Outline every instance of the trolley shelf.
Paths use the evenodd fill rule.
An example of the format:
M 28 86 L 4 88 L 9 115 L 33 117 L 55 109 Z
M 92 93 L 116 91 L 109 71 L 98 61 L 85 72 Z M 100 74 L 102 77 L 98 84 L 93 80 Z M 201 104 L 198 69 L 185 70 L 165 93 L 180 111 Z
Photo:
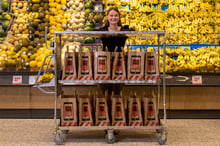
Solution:
M 60 128 L 59 126 L 59 130 L 84 130 L 82 129 L 86 130 L 90 130 L 105 129 L 121 129 L 119 130 L 124 129 L 162 129 L 165 127 L 163 126 L 84 126 L 86 127 L 81 126 L 69 127 L 65 127 L 61 126 Z
M 156 80 L 61 80 L 58 82 L 64 85 L 89 85 L 104 84 L 119 84 L 134 85 L 138 85 L 136 84 L 143 85 L 147 85 L 145 84 L 153 85 L 159 82 L 159 79 L 158 81 Z

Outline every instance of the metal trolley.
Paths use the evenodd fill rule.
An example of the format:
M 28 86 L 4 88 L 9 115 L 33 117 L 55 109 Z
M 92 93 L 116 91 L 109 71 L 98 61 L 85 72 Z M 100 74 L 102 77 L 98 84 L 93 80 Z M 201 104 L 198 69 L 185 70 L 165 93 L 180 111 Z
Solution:
M 165 74 L 166 76 L 165 69 L 165 31 L 118 31 L 114 32 L 102 31 L 55 31 L 54 42 L 54 48 L 48 48 L 53 50 L 53 54 L 47 55 L 44 60 L 40 70 L 39 70 L 37 78 L 35 83 L 35 87 L 39 88 L 43 92 L 47 94 L 55 94 L 54 119 L 54 140 L 56 144 L 62 144 L 64 139 L 62 134 L 66 134 L 70 130 L 82 130 L 102 129 L 106 131 L 106 139 L 108 143 L 114 143 L 117 130 L 126 129 L 155 129 L 159 134 L 158 138 L 158 142 L 162 145 L 166 143 L 167 139 L 166 122 L 166 91 Z M 68 81 L 60 80 L 61 60 L 61 43 L 56 43 L 61 41 L 61 36 L 65 34 L 66 35 L 71 35 L 75 37 L 83 36 L 84 37 L 93 37 L 100 38 L 100 37 L 117 36 L 138 37 L 142 39 L 150 38 L 156 36 L 157 36 L 158 46 L 157 55 L 160 56 L 160 37 L 164 38 L 163 39 L 163 70 L 162 79 L 156 82 L 152 82 L 152 80 L 139 80 L 135 81 L 131 80 L 124 80 L 120 81 L 112 80 L 76 80 Z M 163 123 L 158 126 L 126 126 L 122 127 L 116 126 L 108 126 L 100 127 L 96 126 L 84 127 L 77 126 L 73 127 L 63 127 L 57 125 L 57 101 L 58 97 L 61 93 L 61 85 L 76 85 L 80 83 L 81 84 L 101 84 L 99 83 L 112 84 L 118 83 L 125 84 L 129 84 L 156 85 L 158 86 L 158 105 L 159 103 L 160 91 L 160 87 L 162 83 L 163 95 L 162 93 L 163 99 Z M 50 57 L 49 65 L 50 61 L 53 59 L 55 67 L 54 76 L 50 83 L 44 84 L 38 84 L 39 78 L 42 71 L 43 66 L 45 62 L 48 57 Z M 53 91 L 49 91 L 45 90 L 45 87 L 53 87 Z M 46 74 L 47 67 L 44 72 Z M 158 57 L 158 63 L 160 58 Z

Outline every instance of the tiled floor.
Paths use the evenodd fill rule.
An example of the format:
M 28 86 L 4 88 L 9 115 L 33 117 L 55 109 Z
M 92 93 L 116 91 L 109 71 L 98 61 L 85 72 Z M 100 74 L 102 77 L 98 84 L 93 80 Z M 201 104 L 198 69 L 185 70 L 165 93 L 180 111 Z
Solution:
M 0 146 L 48 146 L 55 145 L 54 140 L 53 131 L 54 133 L 54 120 L 50 119 L 0 119 Z M 195 119 L 191 120 L 173 119 L 168 119 L 166 124 L 168 134 L 167 145 L 176 146 L 220 146 L 220 120 L 203 120 Z M 116 137 L 116 142 L 112 145 L 120 146 L 134 146 L 138 145 L 142 146 L 155 145 L 159 145 L 157 141 L 157 134 L 154 129 L 149 131 L 143 130 L 122 130 Z M 85 130 L 81 131 L 70 131 L 69 134 L 64 136 L 64 141 L 63 145 L 72 146 L 99 146 L 110 145 L 112 144 L 106 144 L 105 138 L 105 132 L 102 130 Z

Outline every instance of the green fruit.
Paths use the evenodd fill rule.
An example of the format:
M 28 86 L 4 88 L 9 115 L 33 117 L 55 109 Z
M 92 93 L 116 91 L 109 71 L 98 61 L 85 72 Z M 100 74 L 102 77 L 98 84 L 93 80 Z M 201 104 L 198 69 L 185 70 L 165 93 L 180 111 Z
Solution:
M 33 7 L 32 5 L 32 11 L 34 12 L 38 12 L 39 6 L 36 6 L 35 3 Z
M 30 34 L 34 34 L 35 30 L 33 27 L 29 27 L 28 30 L 29 35 Z
M 88 27 L 90 26 L 86 27 L 85 26 L 85 31 L 93 31 L 93 27 Z
M 29 40 L 27 39 L 23 39 L 22 42 L 22 46 L 24 47 L 28 47 L 29 45 Z
M 35 35 L 33 34 L 29 34 L 28 37 L 31 41 L 33 41 L 35 37 Z
M 38 18 L 41 19 L 45 17 L 45 13 L 44 12 L 40 12 Z
M 93 8 L 93 4 L 92 1 L 87 1 L 89 2 L 86 2 L 85 6 L 86 10 L 88 8 L 92 9 Z
M 8 27 L 10 22 L 9 21 L 5 21 L 2 23 L 2 27 L 4 31 L 6 31 Z
M 5 33 L 3 29 L 1 29 L 0 32 L 0 37 L 6 37 L 7 34 Z
M 85 27 L 89 27 L 93 28 L 94 24 L 92 22 L 88 21 L 87 21 L 85 25 Z
M 34 21 L 35 22 L 31 22 L 31 26 L 36 29 L 37 29 L 38 25 L 38 22 Z
M 94 43 L 95 41 L 93 37 L 88 37 L 85 39 L 85 43 Z
M 16 44 L 15 49 L 14 51 L 17 52 L 21 50 L 22 46 L 21 45 L 17 45 Z
M 6 2 L 2 1 L 1 6 L 3 11 L 7 11 L 8 9 L 8 2 Z
M 93 10 L 89 8 L 88 8 L 85 10 L 86 15 L 90 15 L 88 14 L 93 12 Z
M 38 25 L 38 30 L 40 31 L 44 31 L 45 30 L 45 26 L 44 23 L 42 23 Z

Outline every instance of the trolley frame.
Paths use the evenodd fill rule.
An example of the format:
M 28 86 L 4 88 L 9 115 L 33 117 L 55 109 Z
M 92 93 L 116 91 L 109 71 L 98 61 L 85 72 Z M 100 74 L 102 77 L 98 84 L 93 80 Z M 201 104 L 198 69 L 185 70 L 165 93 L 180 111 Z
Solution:
M 54 133 L 55 139 L 56 144 L 63 144 L 63 134 L 66 134 L 70 130 L 75 130 L 102 129 L 106 130 L 106 139 L 108 143 L 113 143 L 115 140 L 115 130 L 128 129 L 154 129 L 160 134 L 158 138 L 159 144 L 165 144 L 167 140 L 166 121 L 167 117 L 166 112 L 166 88 L 165 75 L 166 77 L 165 68 L 165 64 L 166 60 L 165 53 L 165 31 L 116 31 L 112 32 L 106 31 L 55 31 L 54 42 L 54 47 L 52 48 L 48 48 L 46 43 L 46 46 L 48 49 L 53 50 L 53 54 L 50 55 L 54 60 L 55 69 L 54 74 L 54 79 L 52 85 L 50 83 L 50 87 L 53 86 L 55 87 L 54 92 L 48 92 L 41 88 L 48 86 L 37 84 L 42 68 L 42 66 L 39 72 L 36 80 L 35 85 L 38 88 L 43 92 L 47 94 L 54 94 L 55 99 L 54 108 Z M 90 80 L 82 81 L 84 80 L 67 81 L 59 80 L 58 77 L 61 65 L 60 61 L 61 41 L 61 34 L 70 34 L 76 37 L 78 36 L 82 36 L 89 37 L 87 36 L 96 37 L 106 36 L 104 37 L 113 36 L 121 36 L 146 38 L 151 37 L 156 35 L 158 39 L 157 38 L 158 44 L 158 63 L 160 59 L 160 37 L 163 37 L 163 74 L 162 78 L 163 98 L 163 115 L 164 113 L 163 119 L 164 121 L 162 125 L 158 126 L 126 126 L 122 127 L 112 126 L 105 126 L 101 127 L 97 126 L 83 127 L 79 126 L 71 127 L 63 127 L 57 125 L 57 100 L 60 93 L 61 93 L 58 88 L 58 84 L 68 85 L 87 84 L 94 84 L 107 83 L 112 84 L 117 83 L 128 84 L 132 84 L 136 85 L 138 84 L 149 85 L 153 85 L 158 84 L 158 106 L 159 108 L 160 89 L 161 83 L 160 85 L 160 80 L 156 82 L 149 80 L 136 81 L 128 80 L 121 81 L 111 80 Z M 57 38 L 59 38 L 60 45 L 58 49 Z M 43 66 L 44 62 L 42 65 Z

